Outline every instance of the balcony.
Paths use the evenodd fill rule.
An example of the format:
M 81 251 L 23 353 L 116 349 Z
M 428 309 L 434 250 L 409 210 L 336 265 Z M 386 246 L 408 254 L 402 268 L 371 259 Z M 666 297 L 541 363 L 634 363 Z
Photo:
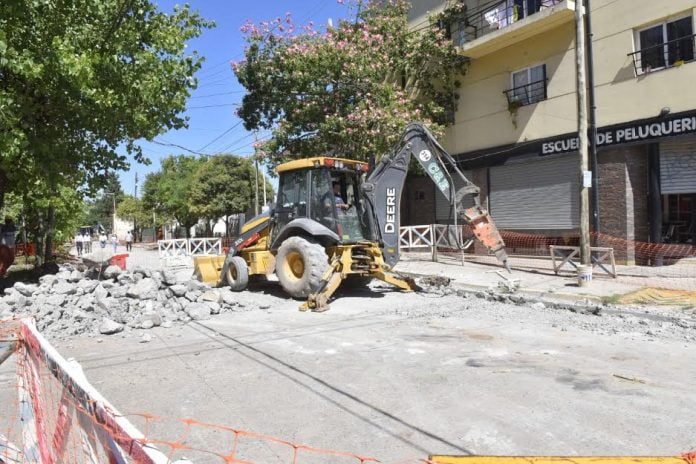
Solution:
M 515 109 L 519 107 L 533 104 L 546 99 L 547 97 L 547 80 L 545 77 L 544 79 L 510 89 L 503 92 L 507 97 L 509 109 Z
M 574 19 L 575 0 L 495 0 L 473 10 L 465 10 L 458 19 L 449 25 L 449 32 L 461 54 L 473 59 L 479 58 L 529 38 L 544 33 Z
M 628 54 L 633 60 L 636 75 L 646 74 L 664 69 L 680 66 L 688 62 L 694 61 L 695 56 L 694 51 L 696 43 L 696 35 L 689 35 L 655 45 L 643 48 L 635 52 Z

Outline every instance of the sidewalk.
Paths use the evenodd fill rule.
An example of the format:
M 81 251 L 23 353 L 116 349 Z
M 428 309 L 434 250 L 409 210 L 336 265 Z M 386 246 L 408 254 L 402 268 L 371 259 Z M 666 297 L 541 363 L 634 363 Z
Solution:
M 438 254 L 438 262 L 432 262 L 430 253 L 415 253 L 409 252 L 404 254 L 395 271 L 421 275 L 435 275 L 450 278 L 455 285 L 478 290 L 497 288 L 501 282 L 505 285 L 506 279 L 519 281 L 519 291 L 537 296 L 556 299 L 607 301 L 616 302 L 621 296 L 640 291 L 645 288 L 662 288 L 689 291 L 696 291 L 696 280 L 691 275 L 692 271 L 691 266 L 671 269 L 630 266 L 617 266 L 617 279 L 595 269 L 593 280 L 588 286 L 578 287 L 576 276 L 568 270 L 559 275 L 555 275 L 549 259 L 522 258 L 510 257 L 512 273 L 508 273 L 494 258 L 466 255 L 464 265 L 459 254 Z

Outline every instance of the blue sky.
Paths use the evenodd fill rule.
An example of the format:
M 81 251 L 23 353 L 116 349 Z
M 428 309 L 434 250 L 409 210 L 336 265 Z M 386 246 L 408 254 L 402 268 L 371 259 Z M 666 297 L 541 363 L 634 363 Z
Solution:
M 337 19 L 351 14 L 348 8 L 334 0 L 194 0 L 187 2 L 205 18 L 216 22 L 216 27 L 205 31 L 201 37 L 189 43 L 188 50 L 195 50 L 207 59 L 197 74 L 199 85 L 188 101 L 189 129 L 168 132 L 156 139 L 162 142 L 177 144 L 193 150 L 212 154 L 222 151 L 243 155 L 251 154 L 254 136 L 245 130 L 241 123 L 230 130 L 239 120 L 234 113 L 235 106 L 243 97 L 244 89 L 237 81 L 229 66 L 230 61 L 237 61 L 243 57 L 244 41 L 239 28 L 248 19 L 256 23 L 282 16 L 291 11 L 295 25 L 302 25 L 312 20 L 318 28 L 324 29 L 328 18 Z M 130 171 L 119 173 L 123 189 L 127 194 L 133 194 L 135 173 L 139 177 L 138 196 L 146 174 L 157 171 L 160 166 L 159 160 L 170 154 L 187 153 L 182 150 L 143 141 L 141 145 L 145 154 L 153 163 L 147 167 L 131 160 Z M 161 11 L 171 11 L 175 5 L 183 2 L 171 0 L 159 0 L 158 4 Z

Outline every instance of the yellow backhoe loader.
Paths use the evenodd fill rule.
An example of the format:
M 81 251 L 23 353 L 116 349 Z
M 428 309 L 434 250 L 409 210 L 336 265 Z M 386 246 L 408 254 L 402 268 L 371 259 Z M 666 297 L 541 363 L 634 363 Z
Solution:
M 391 271 L 399 259 L 400 199 L 411 156 L 415 157 L 443 195 L 450 201 L 455 224 L 459 217 L 457 207 L 467 195 L 473 196 L 474 206 L 465 210 L 462 216 L 479 240 L 507 266 L 507 257 L 503 241 L 488 213 L 480 205 L 478 188 L 463 175 L 452 158 L 424 126 L 414 123 L 408 126 L 397 149 L 372 166 L 360 161 L 324 156 L 291 161 L 278 166 L 279 188 L 275 207 L 267 214 L 255 217 L 243 225 L 240 236 L 231 246 L 226 256 L 195 258 L 195 274 L 198 279 L 213 285 L 228 285 L 232 291 L 246 290 L 250 276 L 261 276 L 275 273 L 283 289 L 292 297 L 307 300 L 299 309 L 319 311 L 327 310 L 329 299 L 344 280 L 359 284 L 377 278 L 406 291 L 416 289 L 412 279 L 396 275 Z M 455 191 L 452 175 L 463 181 L 463 187 Z M 461 238 L 456 239 L 461 247 Z

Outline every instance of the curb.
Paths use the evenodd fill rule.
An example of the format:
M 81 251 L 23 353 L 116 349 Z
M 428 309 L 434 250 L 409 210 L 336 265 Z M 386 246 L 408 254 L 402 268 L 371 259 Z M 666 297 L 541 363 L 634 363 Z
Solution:
M 604 304 L 603 298 L 593 295 L 583 295 L 561 292 L 550 292 L 538 289 L 520 287 L 510 295 L 516 294 L 515 293 L 535 298 L 539 301 L 544 302 L 558 303 L 560 301 L 577 304 L 580 303 L 585 304 L 588 302 L 595 304 Z M 508 293 L 502 291 L 498 291 L 497 285 L 484 285 L 464 283 L 456 280 L 450 280 L 450 285 L 456 288 L 473 292 L 483 292 L 494 291 L 496 294 L 505 295 Z M 402 272 L 399 273 L 416 278 L 420 278 L 432 276 L 431 274 L 423 274 L 411 272 Z

